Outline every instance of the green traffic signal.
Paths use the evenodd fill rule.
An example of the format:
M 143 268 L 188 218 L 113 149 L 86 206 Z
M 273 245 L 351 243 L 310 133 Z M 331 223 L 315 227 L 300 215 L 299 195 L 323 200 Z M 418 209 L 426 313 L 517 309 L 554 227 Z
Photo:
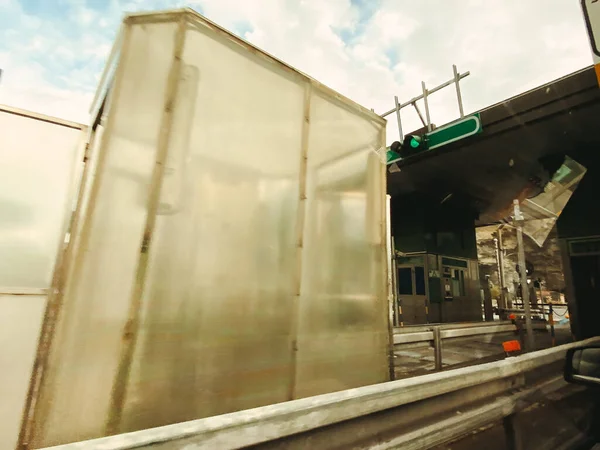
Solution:
M 422 139 L 420 136 L 412 135 L 407 135 L 404 140 L 403 144 L 401 145 L 404 147 L 410 147 L 410 148 L 415 150 L 420 148 L 422 144 Z
M 387 156 L 387 163 L 388 165 L 399 160 L 412 156 L 426 149 L 427 147 L 425 143 L 426 142 L 421 136 L 413 135 L 406 135 L 403 142 L 395 141 L 388 147 Z
M 400 153 L 403 158 L 409 157 L 414 155 L 426 149 L 426 145 L 425 140 L 420 136 L 414 135 L 406 135 L 402 144 Z
M 400 153 L 401 149 L 401 145 L 398 141 L 394 141 L 387 150 L 387 163 L 388 165 L 392 163 L 401 159 Z

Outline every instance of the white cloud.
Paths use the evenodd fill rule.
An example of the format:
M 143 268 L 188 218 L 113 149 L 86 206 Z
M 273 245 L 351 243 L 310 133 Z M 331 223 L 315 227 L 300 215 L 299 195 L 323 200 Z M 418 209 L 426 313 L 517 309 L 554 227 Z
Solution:
M 354 30 L 363 11 L 348 1 L 321 2 L 323 10 L 317 14 L 312 2 L 293 3 L 261 1 L 240 3 L 234 0 L 199 0 L 200 4 L 210 18 L 229 27 L 239 20 L 247 20 L 254 30 L 244 37 L 360 103 L 377 111 L 384 111 L 393 107 L 393 95 L 397 94 L 403 102 L 421 93 L 421 80 L 431 87 L 452 77 L 452 63 L 457 64 L 460 71 L 471 71 L 471 76 L 461 83 L 466 111 L 473 111 L 583 67 L 591 61 L 578 2 L 559 0 L 506 0 L 501 2 L 452 0 L 383 0 L 358 35 L 345 44 L 331 37 L 330 31 L 342 29 Z M 432 119 L 439 124 L 455 119 L 458 113 L 454 90 L 449 88 L 432 96 L 430 107 Z M 421 126 L 417 114 L 409 109 L 402 112 L 405 131 Z M 396 137 L 395 117 L 390 117 L 388 136 L 390 140 Z M 389 59 L 389 52 L 397 54 L 398 62 Z
M 6 71 L 0 85 L 0 102 L 81 121 L 87 121 L 87 108 L 123 12 L 153 8 L 197 6 L 212 20 L 243 35 L 246 39 L 360 103 L 379 112 L 393 108 L 393 94 L 404 101 L 420 93 L 422 80 L 431 87 L 451 77 L 453 62 L 463 71 L 469 70 L 472 75 L 461 83 L 466 111 L 473 111 L 590 64 L 591 59 L 578 0 L 381 0 L 377 2 L 346 0 L 199 0 L 184 2 L 165 0 L 119 2 L 115 0 L 97 1 L 69 0 L 68 8 L 52 17 L 24 11 L 15 0 L 0 0 L 4 16 L 13 18 L 11 26 L 0 32 L 0 67 Z M 440 124 L 458 117 L 454 89 L 432 96 L 430 108 L 433 121 Z M 404 131 L 421 126 L 415 111 L 407 110 L 403 112 Z M 395 119 L 391 116 L 388 134 L 390 140 L 396 137 Z M 89 5 L 104 5 L 104 12 L 93 9 Z

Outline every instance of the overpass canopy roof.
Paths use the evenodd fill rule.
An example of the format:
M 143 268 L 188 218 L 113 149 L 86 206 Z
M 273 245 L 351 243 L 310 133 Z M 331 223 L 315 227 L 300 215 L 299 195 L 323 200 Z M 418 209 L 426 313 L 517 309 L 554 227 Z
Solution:
M 531 191 L 536 189 L 535 180 L 543 179 L 544 167 L 552 166 L 557 159 L 562 162 L 562 156 L 568 155 L 585 165 L 580 158 L 582 149 L 589 149 L 600 144 L 600 127 L 597 120 L 600 115 L 600 90 L 593 67 L 589 67 L 479 111 L 483 128 L 482 133 L 415 156 L 399 162 L 400 172 L 388 173 L 388 191 L 392 196 L 415 193 L 424 194 L 441 202 L 451 196 L 460 198 L 474 209 L 478 217 L 477 225 L 484 225 L 500 221 L 511 208 L 513 199 L 531 196 Z

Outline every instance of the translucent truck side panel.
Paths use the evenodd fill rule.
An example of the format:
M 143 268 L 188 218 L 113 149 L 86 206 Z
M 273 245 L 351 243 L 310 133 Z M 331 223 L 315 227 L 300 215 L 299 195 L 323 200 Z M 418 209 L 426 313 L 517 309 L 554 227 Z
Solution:
M 301 397 L 370 384 L 385 379 L 387 367 L 384 363 L 389 339 L 382 295 L 386 294 L 381 261 L 385 261 L 385 231 L 383 227 L 385 194 L 381 181 L 381 162 L 373 149 L 379 139 L 380 127 L 347 109 L 340 102 L 316 92 L 312 97 L 310 113 L 311 123 L 308 143 L 307 204 L 302 264 L 302 280 L 298 322 L 298 351 L 296 393 Z
M 63 236 L 67 212 L 71 206 L 76 160 L 82 139 L 82 130 L 3 110 L 0 106 L 0 255 L 0 288 L 46 288 L 50 286 L 56 255 Z
M 72 208 L 78 160 L 82 153 L 85 134 L 84 126 L 0 105 L 0 368 L 0 448 L 12 449 L 16 446 L 47 299 L 46 292 L 50 286 L 56 258 Z
M 99 150 L 99 158 L 78 246 L 62 298 L 63 306 L 56 328 L 52 351 L 41 392 L 35 425 L 34 446 L 41 447 L 104 435 L 110 407 L 111 394 L 122 347 L 122 331 L 127 319 L 146 218 L 146 206 L 154 163 L 167 82 L 177 27 L 176 23 L 161 23 L 147 27 L 137 26 L 128 28 L 126 47 L 122 49 L 120 74 L 116 80 L 107 123 Z
M 34 446 L 41 447 L 189 420 L 389 380 L 389 341 L 385 246 L 385 170 L 375 151 L 383 146 L 384 120 L 231 35 L 191 11 L 128 18 L 97 163 L 84 216 L 63 293 L 58 296 L 62 306 L 34 420 Z
M 28 390 L 31 373 L 35 358 L 39 334 L 46 304 L 46 295 L 18 295 L 0 294 L 0 307 L 2 312 L 0 320 L 0 366 L 2 370 L 0 376 L 0 439 L 0 448 L 7 449 L 15 449 L 22 419 L 23 408 Z
M 143 319 L 129 383 L 123 429 L 137 429 L 289 400 L 291 373 L 291 324 L 293 312 L 300 153 L 305 85 L 302 78 L 278 68 L 266 66 L 262 60 L 229 41 L 216 38 L 207 28 L 190 28 L 186 33 L 183 61 L 156 224 L 143 303 Z

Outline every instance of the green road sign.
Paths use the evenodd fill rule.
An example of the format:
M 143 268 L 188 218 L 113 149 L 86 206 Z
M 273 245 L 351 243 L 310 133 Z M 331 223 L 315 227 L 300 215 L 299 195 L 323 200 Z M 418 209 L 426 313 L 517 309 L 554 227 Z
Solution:
M 479 114 L 475 114 L 464 118 L 463 118 L 450 124 L 443 126 L 432 131 L 426 135 L 427 141 L 427 149 L 431 150 L 436 148 L 482 132 L 481 120 Z
M 422 138 L 416 135 L 406 135 L 401 148 L 403 156 L 399 153 L 387 148 L 387 164 L 388 166 L 403 159 L 409 158 L 419 153 L 431 150 L 482 132 L 481 120 L 479 113 L 460 119 L 454 122 L 436 129 L 426 134 Z

